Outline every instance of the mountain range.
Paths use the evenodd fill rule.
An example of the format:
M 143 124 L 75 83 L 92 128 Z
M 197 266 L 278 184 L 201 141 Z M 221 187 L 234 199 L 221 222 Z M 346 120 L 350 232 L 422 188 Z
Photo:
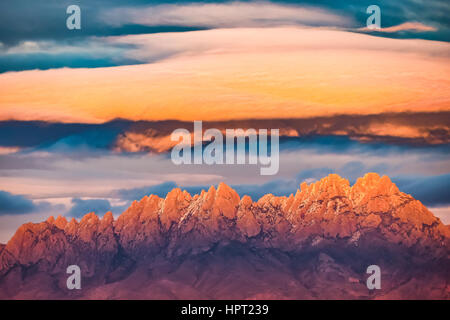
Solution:
M 240 197 L 233 189 L 223 183 L 193 196 L 176 187 L 165 198 L 149 195 L 134 203 L 115 220 L 111 212 L 100 218 L 93 212 L 87 214 L 79 221 L 59 216 L 37 224 L 29 223 L 22 225 L 6 245 L 0 245 L 0 299 L 450 299 L 450 226 L 446 226 L 419 201 L 404 193 L 386 176 L 381 177 L 375 173 L 368 173 L 351 186 L 348 181 L 334 173 L 312 184 L 302 183 L 299 190 L 288 197 L 279 197 L 267 194 L 255 202 L 248 196 Z M 67 267 L 74 264 L 80 266 L 82 278 L 82 290 L 67 290 Z M 381 270 L 381 289 L 368 289 L 366 268 L 371 265 L 378 265 Z

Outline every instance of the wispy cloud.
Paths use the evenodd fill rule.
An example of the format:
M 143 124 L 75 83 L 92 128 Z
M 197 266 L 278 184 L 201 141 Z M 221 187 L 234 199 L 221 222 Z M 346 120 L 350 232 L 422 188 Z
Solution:
M 73 68 L 86 67 L 107 67 L 125 64 L 135 64 L 141 62 L 124 57 L 126 52 L 134 47 L 132 45 L 116 44 L 93 37 L 92 38 L 72 40 L 73 41 L 56 41 L 52 40 L 30 41 L 19 42 L 15 45 L 0 47 L 0 72 L 39 69 L 43 70 L 47 69 L 67 67 Z
M 421 32 L 430 32 L 439 30 L 435 27 L 426 25 L 419 22 L 406 22 L 401 24 L 389 27 L 386 27 L 377 29 L 363 28 L 359 29 L 359 30 L 367 32 L 379 32 L 392 33 L 404 31 Z
M 351 17 L 335 13 L 330 10 L 310 6 L 304 7 L 296 5 L 279 4 L 268 2 L 235 2 L 224 3 L 197 3 L 170 5 L 166 4 L 143 7 L 114 8 L 102 14 L 102 19 L 106 24 L 117 25 L 122 25 L 131 23 L 151 26 L 166 25 L 217 27 L 223 28 L 236 27 L 266 27 L 284 25 L 332 26 L 338 27 L 351 26 L 354 22 Z

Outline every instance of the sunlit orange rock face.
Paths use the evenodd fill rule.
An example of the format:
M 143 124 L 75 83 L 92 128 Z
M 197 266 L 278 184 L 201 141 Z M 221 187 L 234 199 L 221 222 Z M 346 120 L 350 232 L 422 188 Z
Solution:
M 193 196 L 179 189 L 172 190 L 165 199 L 152 195 L 135 202 L 115 221 L 109 212 L 101 220 L 93 213 L 87 214 L 81 221 L 49 218 L 46 222 L 22 225 L 6 246 L 0 246 L 0 298 L 7 299 L 21 298 L 142 299 L 180 298 L 193 299 L 255 299 L 262 298 L 285 299 L 381 299 L 450 298 L 450 261 L 449 257 L 450 229 L 414 198 L 400 191 L 389 179 L 370 172 L 351 186 L 348 181 L 334 174 L 309 185 L 303 183 L 297 193 L 288 197 L 278 197 L 268 194 L 255 202 L 248 196 L 240 197 L 233 189 L 223 183 Z M 79 265 L 82 271 L 82 289 L 70 291 L 66 287 L 66 267 L 73 264 Z M 373 264 L 379 265 L 382 272 L 382 289 L 370 291 L 366 286 L 366 268 Z

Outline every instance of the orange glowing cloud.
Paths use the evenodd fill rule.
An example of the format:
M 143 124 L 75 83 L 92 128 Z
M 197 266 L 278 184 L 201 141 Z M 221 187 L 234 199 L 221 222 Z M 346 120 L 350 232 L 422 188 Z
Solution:
M 131 58 L 152 62 L 155 55 L 166 53 L 168 58 L 157 62 L 138 65 L 91 69 L 60 69 L 41 71 L 10 72 L 0 75 L 0 119 L 35 119 L 67 121 L 101 122 L 119 117 L 137 120 L 179 119 L 184 120 L 216 120 L 220 119 L 304 117 L 334 114 L 368 114 L 401 111 L 433 111 L 450 109 L 450 77 L 449 44 L 436 41 L 387 39 L 349 32 L 314 29 L 286 28 L 269 28 L 265 29 L 223 29 L 182 33 L 130 36 L 107 39 L 112 42 L 136 44 L 138 49 L 129 52 Z

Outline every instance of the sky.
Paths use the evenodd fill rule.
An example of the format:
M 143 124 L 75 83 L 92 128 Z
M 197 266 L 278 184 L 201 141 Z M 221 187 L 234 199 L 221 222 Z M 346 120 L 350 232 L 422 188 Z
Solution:
M 78 218 L 92 210 L 101 215 L 110 210 L 117 216 L 132 202 L 151 192 L 163 196 L 173 187 L 182 187 L 193 193 L 223 181 L 232 186 L 242 195 L 249 194 L 254 200 L 268 192 L 281 195 L 293 193 L 302 181 L 311 182 L 335 172 L 353 182 L 368 171 L 389 175 L 401 190 L 419 199 L 446 223 L 450 223 L 449 183 L 450 67 L 450 4 L 446 1 L 329 1 L 117 1 L 55 1 L 4 0 L 0 5 L 0 242 L 5 243 L 20 224 L 59 214 Z M 194 120 L 202 120 L 211 128 L 245 127 L 280 128 L 282 137 L 279 174 L 269 177 L 259 176 L 257 168 L 237 166 L 174 166 L 170 159 L 170 132 L 179 127 L 191 127 Z M 81 30 L 68 30 L 66 8 L 73 3 L 81 7 Z M 367 6 L 377 4 L 381 10 L 381 30 L 366 29 Z

